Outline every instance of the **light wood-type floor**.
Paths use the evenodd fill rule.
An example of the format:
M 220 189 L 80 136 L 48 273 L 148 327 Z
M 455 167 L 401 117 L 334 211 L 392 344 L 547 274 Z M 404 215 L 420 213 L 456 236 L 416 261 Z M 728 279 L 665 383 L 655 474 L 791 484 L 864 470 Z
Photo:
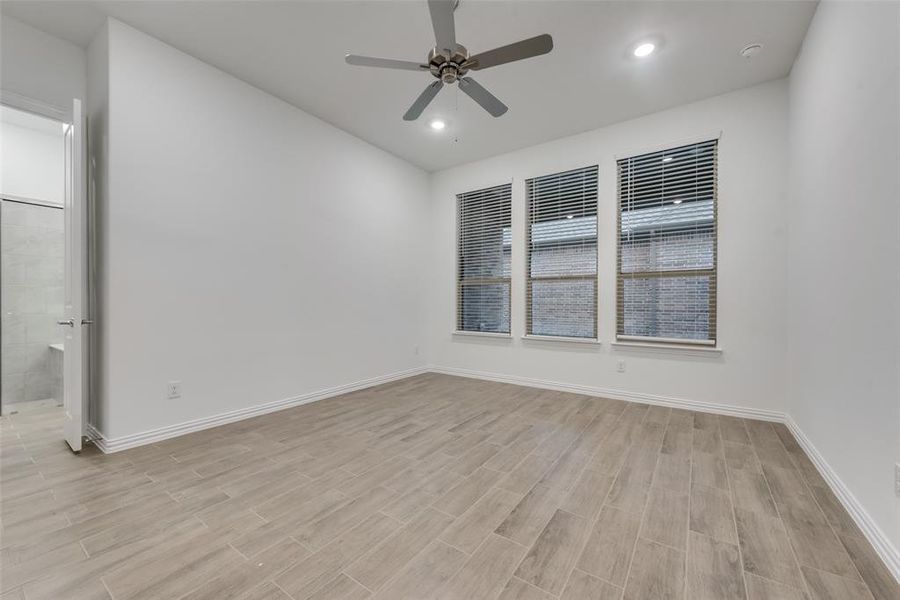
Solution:
M 112 455 L 89 450 L 76 457 L 61 442 L 61 416 L 57 410 L 13 415 L 0 420 L 2 435 L 2 598 L 70 600 L 192 599 L 239 600 L 412 599 L 593 600 L 620 599 L 899 599 L 900 590 L 784 426 L 773 424 L 438 375 L 425 375 Z

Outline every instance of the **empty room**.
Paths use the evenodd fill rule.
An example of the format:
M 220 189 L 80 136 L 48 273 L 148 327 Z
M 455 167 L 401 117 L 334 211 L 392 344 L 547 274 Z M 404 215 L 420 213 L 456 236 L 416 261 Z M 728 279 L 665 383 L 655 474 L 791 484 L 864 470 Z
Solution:
M 900 0 L 615 0 L 0 0 L 0 384 L 0 600 L 900 600 Z

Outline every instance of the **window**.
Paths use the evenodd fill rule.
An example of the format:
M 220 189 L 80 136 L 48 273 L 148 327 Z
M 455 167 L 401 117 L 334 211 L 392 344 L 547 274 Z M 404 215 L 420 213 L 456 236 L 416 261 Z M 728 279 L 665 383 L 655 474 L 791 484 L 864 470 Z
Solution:
M 597 166 L 584 168 L 526 180 L 527 215 L 526 306 L 526 334 L 533 335 L 592 338 L 597 336 Z
M 503 185 L 458 195 L 457 330 L 462 331 L 498 333 L 510 333 L 510 266 L 512 237 L 511 232 L 511 184 Z
M 617 300 L 617 338 L 650 341 L 699 343 L 713 345 L 716 339 L 717 139 L 704 142 L 618 160 L 619 192 L 619 226 Z

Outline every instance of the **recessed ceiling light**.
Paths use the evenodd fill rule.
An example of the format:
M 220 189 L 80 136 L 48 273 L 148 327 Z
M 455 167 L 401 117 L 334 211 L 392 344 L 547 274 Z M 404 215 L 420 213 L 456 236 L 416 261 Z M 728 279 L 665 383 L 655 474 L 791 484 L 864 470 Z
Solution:
M 573 215 L 568 215 L 567 214 L 566 219 L 571 219 L 575 216 Z
M 664 157 L 662 160 L 663 163 L 667 163 L 672 161 L 673 159 L 673 157 L 669 157 L 671 156 L 667 157 Z
M 740 55 L 745 58 L 751 58 L 755 56 L 761 52 L 763 48 L 762 44 L 758 43 L 753 43 L 746 46 L 740 50 Z
M 678 205 L 682 203 L 682 200 L 680 199 L 677 199 L 673 200 L 673 202 L 674 205 Z
M 430 127 L 435 130 L 442 130 L 444 129 L 446 125 L 444 121 L 437 119 L 430 121 Z
M 641 58 L 648 56 L 653 53 L 656 47 L 654 43 L 649 42 L 645 42 L 636 46 L 633 51 L 634 56 Z

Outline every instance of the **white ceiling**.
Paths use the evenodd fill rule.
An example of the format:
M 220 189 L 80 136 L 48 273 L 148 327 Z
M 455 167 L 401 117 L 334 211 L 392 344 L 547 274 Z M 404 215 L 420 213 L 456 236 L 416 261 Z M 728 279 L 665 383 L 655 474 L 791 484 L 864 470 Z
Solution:
M 345 52 L 421 61 L 434 43 L 426 1 L 320 1 L 316 2 L 164 1 L 46 2 L 2 1 L 2 12 L 85 47 L 107 15 L 113 16 L 425 169 L 436 170 L 595 128 L 787 75 L 797 54 L 815 8 L 813 1 L 605 2 L 462 0 L 456 14 L 457 39 L 474 53 L 546 32 L 554 37 L 555 48 L 551 54 L 474 73 L 475 78 L 509 106 L 509 113 L 495 120 L 452 85 L 445 88 L 417 122 L 408 123 L 400 117 L 432 78 L 428 74 L 346 66 L 343 59 Z M 652 37 L 662 42 L 660 52 L 639 62 L 628 54 L 635 42 Z M 741 58 L 738 50 L 752 42 L 764 43 L 764 52 L 752 59 Z M 433 132 L 426 124 L 437 116 L 449 123 L 443 132 Z

